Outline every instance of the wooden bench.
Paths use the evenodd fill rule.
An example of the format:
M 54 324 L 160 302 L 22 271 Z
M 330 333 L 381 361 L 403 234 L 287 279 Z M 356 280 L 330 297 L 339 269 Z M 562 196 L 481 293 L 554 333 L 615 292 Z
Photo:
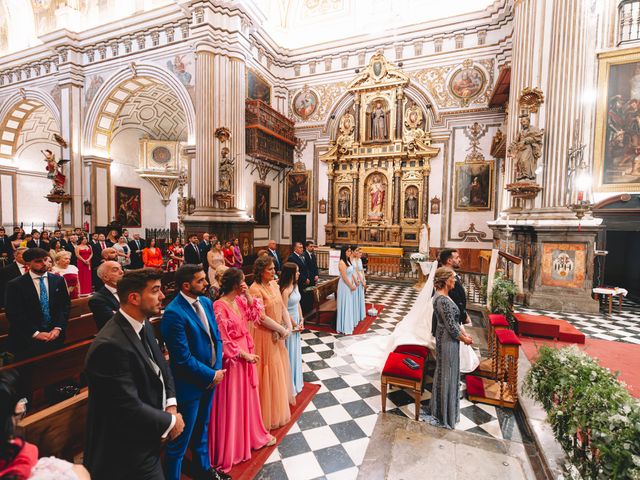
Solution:
M 325 326 L 335 330 L 336 326 L 337 309 L 336 294 L 337 296 L 338 277 L 329 280 L 318 285 L 314 291 L 314 301 L 313 308 L 305 317 L 305 323 L 320 326 Z M 334 299 L 326 299 L 330 294 L 334 294 Z

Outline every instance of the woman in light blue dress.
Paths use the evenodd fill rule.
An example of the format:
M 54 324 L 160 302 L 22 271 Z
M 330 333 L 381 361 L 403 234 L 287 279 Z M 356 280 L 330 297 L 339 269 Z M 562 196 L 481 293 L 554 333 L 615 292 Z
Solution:
M 353 258 L 352 258 L 355 269 L 355 273 L 354 277 L 356 281 L 357 288 L 355 293 L 356 297 L 356 319 L 361 322 L 366 316 L 365 291 L 366 285 L 366 281 L 364 273 L 363 264 L 361 259 L 362 251 L 360 247 L 353 246 Z
M 288 262 L 282 266 L 280 281 L 280 290 L 283 300 L 283 304 L 287 306 L 288 313 L 290 317 L 292 326 L 292 332 L 285 340 L 286 347 L 288 351 L 291 368 L 291 375 L 293 383 L 294 394 L 297 395 L 303 389 L 303 382 L 301 343 L 300 333 L 303 329 L 304 318 L 302 314 L 300 303 L 301 297 L 298 286 L 299 272 L 296 263 Z
M 355 267 L 351 262 L 352 251 L 348 245 L 344 245 L 341 249 L 339 268 L 340 273 L 337 291 L 337 332 L 344 334 L 351 334 L 359 320 L 356 314 L 356 286 L 354 280 Z

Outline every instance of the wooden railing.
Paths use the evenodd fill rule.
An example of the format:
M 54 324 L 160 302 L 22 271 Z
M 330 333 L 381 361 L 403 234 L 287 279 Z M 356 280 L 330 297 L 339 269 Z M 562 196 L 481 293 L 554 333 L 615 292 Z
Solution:
M 618 7 L 618 45 L 629 42 L 640 40 L 640 0 L 622 0 Z
M 467 303 L 482 305 L 486 304 L 486 284 L 487 274 L 483 273 L 462 271 L 460 270 L 456 272 L 461 277 L 463 286 L 464 286 L 467 298 Z

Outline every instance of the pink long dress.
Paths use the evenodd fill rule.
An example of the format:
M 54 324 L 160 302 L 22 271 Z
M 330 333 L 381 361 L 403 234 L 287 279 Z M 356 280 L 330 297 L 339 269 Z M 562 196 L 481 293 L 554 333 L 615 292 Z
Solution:
M 78 276 L 80 295 L 88 295 L 92 293 L 92 282 L 91 265 L 87 265 L 81 261 L 77 261 L 78 272 Z M 90 257 L 92 252 L 91 248 L 79 248 L 78 252 L 81 257 L 86 260 Z
M 250 459 L 252 450 L 260 449 L 267 444 L 271 437 L 263 423 L 258 390 L 258 376 L 254 365 L 239 357 L 240 351 L 254 354 L 254 344 L 247 327 L 248 322 L 260 321 L 261 302 L 256 298 L 250 306 L 244 296 L 237 296 L 235 301 L 241 313 L 240 318 L 224 301 L 219 300 L 214 303 L 214 311 L 223 342 L 223 368 L 227 370 L 223 380 L 216 388 L 212 408 L 209 431 L 210 463 L 226 473 L 236 464 Z

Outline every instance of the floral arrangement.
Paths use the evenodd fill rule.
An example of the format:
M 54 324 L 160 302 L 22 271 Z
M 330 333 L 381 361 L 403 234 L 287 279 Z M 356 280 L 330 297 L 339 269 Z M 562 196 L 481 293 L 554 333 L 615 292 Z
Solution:
M 613 374 L 575 346 L 559 349 L 542 346 L 539 351 L 539 357 L 525 377 L 523 391 L 543 405 L 556 438 L 565 450 L 571 462 L 569 473 L 572 478 L 595 479 L 640 479 L 640 402 L 631 396 L 623 383 Z
M 504 315 L 511 325 L 511 326 L 517 333 L 517 323 L 514 314 L 514 300 L 517 293 L 517 288 L 514 282 L 510 279 L 504 276 L 501 272 L 497 272 L 495 276 L 491 296 L 491 312 Z M 483 285 L 484 290 L 486 296 L 486 285 Z
M 417 252 L 410 254 L 410 260 L 413 262 L 425 262 L 429 260 L 428 255 L 427 255 Z

